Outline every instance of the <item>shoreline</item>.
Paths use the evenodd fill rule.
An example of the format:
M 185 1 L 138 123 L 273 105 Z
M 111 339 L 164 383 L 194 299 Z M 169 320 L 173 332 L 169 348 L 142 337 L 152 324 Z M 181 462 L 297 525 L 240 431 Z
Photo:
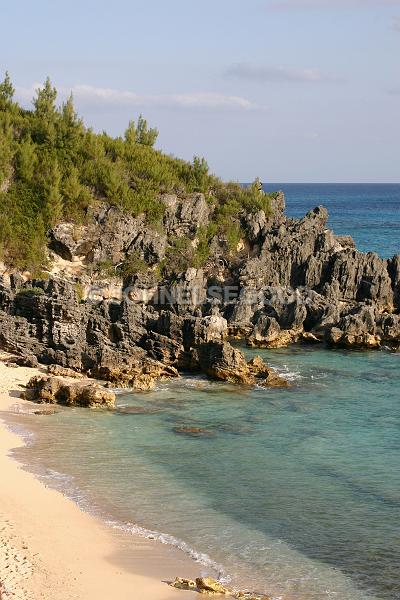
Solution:
M 75 598 L 87 600 L 108 600 L 110 596 L 119 600 L 131 599 L 168 600 L 193 598 L 193 593 L 174 589 L 165 584 L 178 576 L 193 578 L 200 575 L 201 566 L 177 549 L 133 534 L 113 529 L 99 519 L 84 512 L 72 501 L 57 491 L 48 487 L 9 455 L 12 450 L 25 444 L 20 436 L 9 429 L 5 419 L 0 415 L 0 468 L 2 483 L 0 490 L 0 600 L 16 599 L 35 600 L 71 600 Z M 3 361 L 8 356 L 0 356 L 0 413 L 12 413 L 12 406 L 32 404 L 17 397 L 29 378 L 40 373 L 38 369 L 23 367 L 8 367 Z

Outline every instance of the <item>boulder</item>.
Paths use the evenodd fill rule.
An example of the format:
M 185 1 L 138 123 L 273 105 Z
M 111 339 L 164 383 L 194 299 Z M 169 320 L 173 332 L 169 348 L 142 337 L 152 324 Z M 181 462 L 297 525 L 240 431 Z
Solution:
M 201 577 L 196 579 L 196 585 L 198 590 L 200 594 L 217 595 L 231 595 L 231 590 L 227 588 L 222 584 L 216 580 L 210 577 Z
M 56 377 L 47 377 L 35 376 L 28 382 L 26 391 L 22 397 L 33 402 L 41 403 L 58 404 L 68 406 L 78 406 L 92 408 L 113 408 L 115 405 L 115 394 L 97 383 L 82 383 L 80 382 L 68 383 Z
M 170 586 L 178 589 L 189 590 L 196 590 L 197 586 L 196 587 L 196 583 L 194 580 L 178 577 L 176 577 L 174 581 L 169 584 Z
M 258 379 L 257 384 L 263 387 L 289 387 L 289 382 L 278 374 L 276 370 L 270 367 L 264 363 L 260 356 L 256 356 L 248 362 L 248 366 L 252 374 Z
M 211 378 L 240 384 L 251 385 L 260 384 L 266 386 L 288 386 L 287 381 L 282 378 L 272 369 L 265 364 L 259 356 L 252 359 L 247 363 L 243 354 L 240 350 L 236 349 L 228 342 L 208 342 L 210 343 L 198 345 L 193 352 L 193 358 L 198 367 Z
M 144 358 L 143 360 L 137 361 L 133 361 L 129 364 L 115 366 L 106 364 L 101 364 L 91 371 L 91 375 L 100 379 L 104 379 L 111 383 L 116 387 L 127 388 L 131 388 L 144 391 L 154 388 L 157 380 L 169 379 L 179 377 L 179 373 L 175 367 L 164 364 L 150 358 Z
M 198 366 L 202 371 L 212 378 L 227 381 L 233 383 L 247 384 L 250 385 L 254 384 L 255 378 L 248 366 L 243 355 L 239 350 L 232 347 L 230 343 L 226 342 L 208 342 L 210 343 L 199 344 L 192 354 L 194 364 Z

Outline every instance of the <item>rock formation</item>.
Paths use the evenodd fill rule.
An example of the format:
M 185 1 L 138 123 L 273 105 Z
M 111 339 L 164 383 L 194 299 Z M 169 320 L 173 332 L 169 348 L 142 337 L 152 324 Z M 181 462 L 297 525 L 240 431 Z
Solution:
M 227 587 L 218 581 L 210 577 L 200 577 L 193 580 L 177 577 L 174 581 L 170 583 L 171 587 L 184 590 L 197 591 L 198 593 L 212 597 L 217 597 L 226 596 L 231 598 L 247 600 L 271 600 L 269 596 L 262 594 L 253 593 L 245 591 L 236 591 Z
M 243 339 L 252 348 L 278 348 L 293 343 L 325 343 L 331 346 L 354 348 L 400 347 L 400 255 L 386 261 L 375 254 L 356 251 L 352 238 L 334 235 L 327 227 L 327 210 L 319 206 L 298 221 L 284 216 L 284 195 L 275 196 L 273 213 L 270 217 L 262 211 L 243 214 L 242 228 L 246 236 L 236 253 L 225 252 L 224 239 L 215 236 L 211 244 L 211 253 L 202 268 L 191 267 L 178 274 L 162 276 L 156 267 L 164 258 L 172 236 L 185 236 L 196 247 L 200 226 L 207 226 L 211 208 L 202 194 L 192 194 L 186 198 L 169 195 L 160 197 L 166 207 L 162 234 L 144 223 L 142 216 L 133 217 L 114 207 L 102 206 L 95 210 L 89 225 L 78 227 L 68 223 L 59 224 L 50 233 L 50 247 L 55 255 L 69 264 L 79 264 L 82 271 L 78 276 L 67 270 L 51 274 L 47 279 L 25 281 L 18 273 L 5 274 L 0 282 L 0 346 L 19 355 L 22 362 L 54 365 L 109 380 L 113 385 L 150 389 L 158 378 L 177 377 L 181 371 L 201 371 L 214 378 L 243 384 L 283 385 L 282 380 L 269 369 L 257 374 L 255 365 L 248 365 L 241 351 L 229 344 L 228 337 Z M 104 289 L 104 281 L 90 274 L 90 265 L 95 261 L 106 260 L 115 267 L 133 255 L 139 255 L 146 267 L 124 280 L 119 279 L 120 298 L 112 294 L 82 297 L 81 282 Z
M 90 408 L 113 408 L 115 405 L 115 394 L 97 383 L 68 382 L 56 377 L 49 377 L 33 376 L 27 384 L 27 390 L 23 393 L 23 398 L 37 403 L 52 404 L 58 404 L 66 406 L 78 406 Z

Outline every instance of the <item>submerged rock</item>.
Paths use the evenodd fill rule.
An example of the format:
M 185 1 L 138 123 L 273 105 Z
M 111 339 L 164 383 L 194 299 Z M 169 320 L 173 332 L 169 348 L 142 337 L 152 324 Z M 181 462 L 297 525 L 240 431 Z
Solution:
M 173 430 L 175 433 L 180 434 L 186 435 L 194 437 L 209 437 L 215 435 L 210 431 L 199 427 L 181 426 L 182 427 L 177 426 L 179 427 L 174 427 Z
M 132 414 L 137 415 L 155 414 L 156 413 L 162 412 L 162 408 L 134 406 L 129 406 L 131 407 L 121 407 L 117 408 L 116 412 L 119 414 L 128 415 Z

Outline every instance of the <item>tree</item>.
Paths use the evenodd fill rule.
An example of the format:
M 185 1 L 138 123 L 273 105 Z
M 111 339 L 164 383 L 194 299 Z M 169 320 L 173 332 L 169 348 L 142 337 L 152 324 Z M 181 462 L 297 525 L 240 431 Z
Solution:
M 157 139 L 159 131 L 155 128 L 148 128 L 147 122 L 142 115 L 139 115 L 137 127 L 136 138 L 137 143 L 141 144 L 146 146 L 153 147 Z
M 131 121 L 130 119 L 128 127 L 125 132 L 124 136 L 126 143 L 130 146 L 132 146 L 136 144 L 137 138 L 137 132 L 135 123 L 132 119 Z
M 195 191 L 205 192 L 207 187 L 209 175 L 209 168 L 207 163 L 205 159 L 195 156 L 193 160 L 192 175 L 193 173 Z
M 15 91 L 13 86 L 8 72 L 6 71 L 4 80 L 0 85 L 0 109 L 3 109 L 10 105 L 12 102 Z
M 91 198 L 89 190 L 81 184 L 79 177 L 79 170 L 75 167 L 71 167 L 62 184 L 62 191 L 64 202 L 64 211 L 67 217 L 77 222 L 81 222 L 83 220 L 84 212 L 88 205 L 90 204 Z
M 15 144 L 13 138 L 13 128 L 9 113 L 7 112 L 1 115 L 0 124 L 0 192 L 5 183 L 6 188 L 7 187 L 13 170 L 12 168 L 12 164 L 15 148 Z
M 35 142 L 42 143 L 47 143 L 54 146 L 56 139 L 56 130 L 57 110 L 56 105 L 57 91 L 52 85 L 49 78 L 47 78 L 43 87 L 36 90 L 36 98 L 33 99 L 33 103 L 35 108 L 33 129 L 32 136 Z
M 57 97 L 57 93 L 56 88 L 53 87 L 48 76 L 43 87 L 36 90 L 36 98 L 33 99 L 33 103 L 35 108 L 36 114 L 41 117 L 47 117 L 54 116 L 56 112 L 56 107 L 55 102 Z
M 17 154 L 16 159 L 17 176 L 25 183 L 33 183 L 36 167 L 38 160 L 36 152 L 36 145 L 32 141 L 30 136 L 28 136 L 20 143 Z
M 45 225 L 50 228 L 56 224 L 61 218 L 63 214 L 63 206 L 61 190 L 61 172 L 56 154 L 53 152 L 44 152 L 41 156 L 37 171 L 37 183 L 42 194 L 43 200 L 43 212 Z
M 59 113 L 59 117 L 56 124 L 56 128 L 57 132 L 56 137 L 56 144 L 58 148 L 62 149 L 64 162 L 68 162 L 71 164 L 65 165 L 68 169 L 75 161 L 78 153 L 82 145 L 82 139 L 84 132 L 84 127 L 82 121 L 78 116 L 75 110 L 73 100 L 72 92 L 67 100 L 67 101 L 63 103 Z

